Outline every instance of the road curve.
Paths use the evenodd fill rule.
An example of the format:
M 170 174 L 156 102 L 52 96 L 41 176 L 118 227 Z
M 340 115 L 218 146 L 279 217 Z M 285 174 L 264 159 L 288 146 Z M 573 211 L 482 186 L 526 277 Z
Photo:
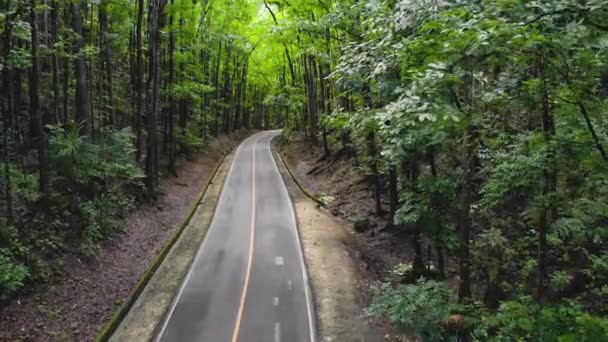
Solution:
M 209 230 L 183 283 L 161 325 L 157 328 L 156 341 L 249 342 L 316 342 L 316 328 L 314 311 L 305 264 L 291 201 L 270 149 L 271 141 L 280 131 L 267 131 L 252 135 L 239 146 L 228 174 Z

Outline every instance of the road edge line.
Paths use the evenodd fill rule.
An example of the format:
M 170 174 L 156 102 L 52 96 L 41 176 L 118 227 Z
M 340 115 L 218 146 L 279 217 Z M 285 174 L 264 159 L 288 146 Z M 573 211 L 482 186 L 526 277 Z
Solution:
M 154 260 L 146 269 L 125 301 L 114 313 L 110 319 L 102 327 L 94 340 L 96 342 L 107 342 L 127 315 L 145 288 L 172 248 L 179 239 L 186 228 L 202 202 L 210 186 L 214 181 L 220 168 L 230 154 L 236 148 L 232 147 L 224 153 L 205 185 L 203 189 L 198 195 L 185 219 L 178 225 L 178 229 L 173 235 L 165 244 Z M 243 138 L 239 144 L 243 141 L 247 138 Z
M 305 289 L 305 294 L 307 298 L 307 305 L 311 334 L 310 338 L 312 342 L 317 342 L 320 332 L 317 311 L 317 298 L 308 273 L 308 265 L 305 254 L 303 241 L 301 237 L 300 228 L 300 223 L 297 218 L 295 202 L 293 196 L 289 190 L 287 183 L 274 155 L 273 148 L 279 156 L 281 163 L 289 173 L 293 181 L 297 184 L 299 189 L 308 197 L 312 199 L 324 208 L 325 208 L 324 202 L 309 194 L 297 181 L 289 169 L 280 152 L 279 148 L 275 142 L 280 134 L 270 138 L 269 145 L 270 153 L 275 167 L 282 181 L 290 203 L 292 211 L 292 218 L 295 224 L 297 238 L 299 246 L 299 251 L 300 261 L 303 267 L 302 270 Z
M 161 317 L 160 324 L 154 330 L 153 337 L 149 340 L 159 342 L 162 338 L 172 316 L 180 300 L 184 290 L 194 271 L 193 267 L 197 263 L 208 234 L 209 234 L 217 208 L 223 197 L 223 190 L 226 183 L 232 172 L 238 154 L 244 142 L 254 134 L 252 134 L 241 141 L 236 147 L 229 167 L 223 179 L 218 192 L 218 195 L 211 211 L 211 216 L 207 227 L 197 248 L 193 258 L 190 261 L 185 274 L 178 288 L 177 292 L 172 299 L 167 309 Z M 231 151 L 226 156 L 233 152 Z M 220 166 L 224 164 L 225 160 Z

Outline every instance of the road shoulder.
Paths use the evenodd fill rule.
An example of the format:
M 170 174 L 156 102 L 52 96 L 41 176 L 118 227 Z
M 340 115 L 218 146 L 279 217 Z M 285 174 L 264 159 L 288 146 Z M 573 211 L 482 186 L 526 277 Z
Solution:
M 382 341 L 381 336 L 371 330 L 363 316 L 363 309 L 358 305 L 356 291 L 357 271 L 349 248 L 352 244 L 351 237 L 338 219 L 322 208 L 305 194 L 297 185 L 279 155 L 276 147 L 273 143 L 272 151 L 293 202 L 310 280 L 317 314 L 319 339 L 322 342 L 345 341 Z
M 226 177 L 235 154 L 234 149 L 225 159 L 220 166 L 187 226 L 162 263 L 152 277 L 141 294 L 114 333 L 109 341 L 149 341 L 154 337 L 165 316 L 169 309 L 208 230 Z

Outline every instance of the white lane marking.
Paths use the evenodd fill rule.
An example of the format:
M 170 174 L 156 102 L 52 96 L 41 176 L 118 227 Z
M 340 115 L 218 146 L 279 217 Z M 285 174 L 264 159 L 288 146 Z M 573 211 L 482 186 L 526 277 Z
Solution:
M 274 342 L 280 342 L 280 323 L 278 322 L 276 322 L 274 328 Z
M 196 265 L 208 238 L 207 238 L 215 226 L 213 223 L 213 219 L 224 201 L 224 186 L 229 180 L 233 172 L 234 167 L 240 151 L 247 141 L 255 135 L 252 135 L 246 139 L 237 147 L 227 175 L 222 186 L 221 185 L 219 198 L 210 223 L 209 229 L 203 238 L 203 239 L 195 257 L 191 264 L 187 274 L 179 289 L 177 296 L 174 298 L 169 311 L 166 316 L 160 331 L 155 340 L 157 342 L 161 341 L 163 335 L 173 315 L 177 305 L 191 277 L 194 270 L 194 265 Z M 203 202 L 207 196 L 206 193 L 201 202 Z
M 299 246 L 298 251 L 304 284 L 304 288 L 309 325 L 310 342 L 316 342 L 316 334 L 315 323 L 313 316 L 311 293 L 308 275 L 302 249 L 303 247 L 299 232 L 295 215 L 295 207 L 289 194 L 287 191 L 287 186 L 280 172 L 274 156 L 272 155 L 271 144 L 272 140 L 278 135 L 274 135 L 268 142 L 268 151 L 275 167 L 275 170 L 284 186 L 281 189 L 283 193 L 290 205 L 291 213 L 292 227 L 294 228 Z
M 274 306 L 278 306 L 279 304 L 279 297 L 273 297 L 273 304 Z
M 276 256 L 275 259 L 275 264 L 278 265 L 284 265 L 284 258 L 281 256 Z
M 291 291 L 292 289 L 292 282 L 290 279 L 288 282 L 288 290 Z

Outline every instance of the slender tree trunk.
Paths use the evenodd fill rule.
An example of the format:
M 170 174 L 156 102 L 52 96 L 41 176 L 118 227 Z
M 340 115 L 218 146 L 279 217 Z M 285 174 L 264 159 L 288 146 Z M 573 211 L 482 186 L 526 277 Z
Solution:
M 229 102 L 231 99 L 231 85 L 230 72 L 229 68 L 230 64 L 232 49 L 230 45 L 226 44 L 226 56 L 223 69 L 223 85 L 221 97 L 224 106 L 223 110 L 222 123 L 224 133 L 229 132 L 229 125 L 230 107 Z
M 461 301 L 471 297 L 470 270 L 470 237 L 472 221 L 471 216 L 471 208 L 473 201 L 473 178 L 475 171 L 475 156 L 477 148 L 477 131 L 470 119 L 472 112 L 474 93 L 474 81 L 472 76 L 473 70 L 473 59 L 469 58 L 467 67 L 469 71 L 464 78 L 464 89 L 466 105 L 465 115 L 469 116 L 468 125 L 463 139 L 464 159 L 462 164 L 463 172 L 461 184 L 461 188 L 458 195 L 459 201 L 459 210 L 457 216 L 457 229 L 460 239 L 459 267 L 460 283 L 458 294 Z
M 13 208 L 12 181 L 10 172 L 11 144 L 13 133 L 14 102 L 13 78 L 12 77 L 13 71 L 8 68 L 4 68 L 2 73 L 3 75 L 3 92 L 5 96 L 4 103 L 4 118 L 3 150 L 4 154 L 3 157 L 4 177 L 6 208 L 6 217 L 8 225 L 13 223 Z M 4 60 L 8 60 L 7 59 L 11 50 L 12 30 L 12 26 L 8 23 L 11 22 L 5 17 L 4 40 Z
M 77 36 L 75 42 L 74 51 L 77 55 L 75 62 L 76 89 L 75 94 L 75 118 L 81 134 L 87 136 L 91 136 L 92 130 L 90 123 L 91 117 L 91 104 L 89 96 L 89 89 L 87 77 L 87 69 L 82 50 L 84 47 L 84 41 L 82 24 L 81 5 L 81 0 L 75 0 L 71 2 L 72 14 L 72 27 Z
M 414 274 L 420 276 L 424 274 L 425 270 L 423 256 L 423 250 L 421 238 L 421 229 L 420 224 L 416 224 L 413 228 L 412 239 L 412 243 L 414 251 L 413 268 Z M 412 157 L 409 160 L 410 190 L 416 197 L 418 193 L 418 188 L 417 184 L 420 172 L 416 153 L 414 152 Z
M 136 147 L 136 162 L 139 163 L 141 159 L 142 151 L 141 151 L 143 108 L 143 101 L 144 87 L 143 82 L 144 76 L 142 31 L 144 11 L 144 0 L 138 0 L 137 13 L 135 45 L 136 49 L 135 74 L 134 90 L 133 91 L 135 95 L 135 106 L 136 110 L 134 114 L 135 143 Z
M 68 126 L 70 118 L 69 117 L 69 101 L 70 99 L 69 94 L 70 66 L 70 62 L 68 56 L 62 58 L 62 71 L 63 69 L 62 78 L 62 99 L 63 101 L 62 116 L 64 128 Z M 70 20 L 71 6 L 66 5 L 64 9 L 64 24 Z
M 582 100 L 578 102 L 578 106 L 587 126 L 587 130 L 588 129 L 593 139 L 596 148 L 604 161 L 608 161 L 608 157 L 602 143 L 601 142 L 592 123 L 588 113 L 587 108 Z
M 59 64 L 57 54 L 53 53 L 51 57 L 52 75 L 53 91 L 53 95 L 52 122 L 56 123 L 60 122 L 59 114 L 60 100 L 60 95 L 59 68 Z M 59 12 L 57 0 L 51 0 L 51 36 L 53 47 L 55 46 L 57 40 L 58 28 L 58 12 Z
M 222 107 L 218 104 L 220 97 L 220 86 L 219 82 L 220 76 L 220 70 L 222 51 L 222 45 L 221 40 L 218 44 L 218 51 L 215 69 L 214 80 L 214 85 L 216 90 L 215 95 L 215 101 L 216 101 L 214 113 L 215 114 L 214 125 L 214 136 L 217 137 L 219 133 L 219 114 Z
M 150 89 L 150 99 L 146 125 L 147 129 L 146 160 L 145 164 L 146 180 L 146 185 L 151 198 L 156 198 L 156 193 L 158 182 L 158 133 L 157 120 L 160 110 L 161 69 L 160 64 L 161 34 L 164 0 L 152 0 L 151 7 L 150 30 L 149 35 L 150 39 L 149 58 L 149 65 L 150 71 L 148 81 L 148 89 Z
M 167 115 L 168 115 L 168 150 L 169 154 L 168 169 L 169 172 L 177 176 L 176 165 L 176 152 L 175 129 L 174 119 L 175 113 L 175 99 L 170 88 L 174 86 L 175 78 L 175 64 L 174 60 L 175 46 L 175 36 L 173 24 L 174 24 L 174 18 L 173 14 L 169 14 L 169 35 L 168 58 L 168 62 L 169 76 L 167 88 L 169 89 L 169 107 Z M 174 6 L 174 0 L 171 0 L 170 4 Z
M 389 185 L 390 207 L 391 225 L 393 224 L 392 220 L 394 220 L 395 215 L 398 208 L 399 203 L 398 190 L 398 186 L 397 171 L 395 166 L 391 165 L 389 168 Z
M 109 0 L 103 0 L 99 8 L 100 37 L 102 56 L 101 70 L 105 70 L 105 84 L 108 97 L 108 108 L 109 112 L 108 114 L 109 118 L 108 119 L 110 126 L 115 127 L 117 126 L 116 110 L 115 111 L 114 97 L 112 65 L 112 48 L 110 39 L 108 39 L 110 28 L 108 21 L 108 15 L 107 13 L 109 4 Z
M 40 70 L 38 48 L 39 50 L 36 8 L 36 0 L 30 0 L 30 14 L 31 36 L 31 55 L 32 63 L 29 88 L 30 94 L 30 120 L 32 123 L 31 127 L 34 129 L 33 135 L 34 139 L 34 144 L 37 148 L 38 156 L 39 180 L 39 187 L 41 195 L 41 202 L 43 207 L 47 207 L 50 194 L 49 185 L 49 171 L 46 133 L 43 131 L 39 100 L 40 96 Z
M 542 82 L 542 97 L 541 101 L 542 121 L 542 126 L 544 138 L 549 150 L 549 159 L 548 164 L 545 168 L 544 173 L 543 196 L 547 197 L 556 192 L 557 182 L 557 171 L 554 158 L 554 147 L 553 138 L 555 134 L 555 125 L 553 116 L 550 105 L 548 79 L 546 72 L 546 51 L 543 50 L 541 60 L 539 64 L 539 71 Z M 538 266 L 536 296 L 538 300 L 543 300 L 546 294 L 547 260 L 548 247 L 547 238 L 548 230 L 550 226 L 557 218 L 557 211 L 553 202 L 546 205 L 538 226 L 538 243 L 537 258 Z
M 380 177 L 378 169 L 378 154 L 374 132 L 370 129 L 366 137 L 367 148 L 369 157 L 371 159 L 370 164 L 372 180 L 374 187 L 375 212 L 376 216 L 380 216 L 384 213 L 381 204 L 381 186 Z
M 318 98 L 317 75 L 316 57 L 310 55 L 309 60 L 310 65 L 308 70 L 312 73 L 309 77 L 310 87 L 310 93 L 313 97 L 310 99 L 311 111 L 311 121 L 310 119 L 311 127 L 311 136 L 313 143 L 318 144 Z
M 435 238 L 435 247 L 437 256 L 438 270 L 441 275 L 445 277 L 445 264 L 444 247 L 442 242 L 440 238 Z M 435 159 L 435 150 L 433 146 L 428 146 L 427 152 L 429 167 L 431 172 L 431 176 L 436 179 L 438 174 Z M 437 194 L 433 191 L 431 201 L 431 207 L 435 210 L 441 211 L 444 208 L 441 208 Z M 441 227 L 442 223 L 438 217 L 437 219 L 437 224 Z

